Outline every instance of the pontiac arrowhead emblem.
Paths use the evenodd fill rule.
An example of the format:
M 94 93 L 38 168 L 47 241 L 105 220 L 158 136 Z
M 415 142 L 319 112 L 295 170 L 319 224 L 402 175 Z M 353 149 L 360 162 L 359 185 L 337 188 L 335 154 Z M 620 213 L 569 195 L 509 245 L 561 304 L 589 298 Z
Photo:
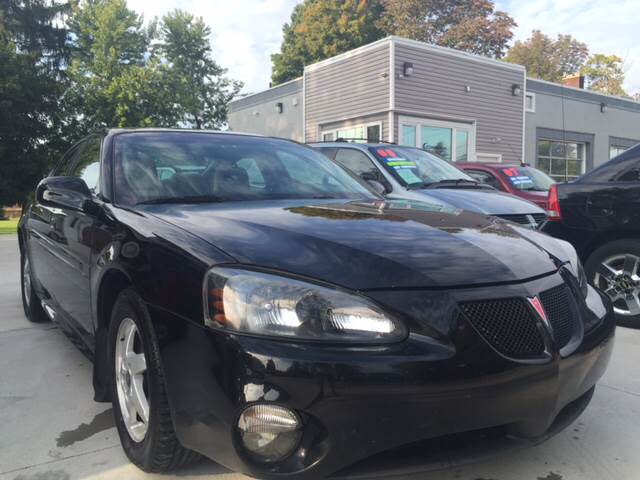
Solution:
M 542 304 L 537 296 L 533 296 L 535 297 L 527 297 L 527 299 L 536 312 L 543 321 L 548 324 L 548 319 L 546 313 Z

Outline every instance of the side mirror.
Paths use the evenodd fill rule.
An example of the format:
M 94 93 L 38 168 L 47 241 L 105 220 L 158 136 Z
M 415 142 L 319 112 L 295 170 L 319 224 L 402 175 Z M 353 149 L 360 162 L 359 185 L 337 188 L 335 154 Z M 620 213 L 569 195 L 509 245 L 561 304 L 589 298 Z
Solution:
M 49 177 L 42 180 L 39 184 L 36 190 L 36 201 L 44 205 L 57 207 L 68 208 L 81 211 L 87 209 L 87 204 L 92 202 L 92 194 L 84 180 L 76 177 L 61 177 Z
M 385 195 L 387 193 L 387 189 L 386 188 L 382 183 L 377 180 L 370 179 L 372 180 L 367 180 L 367 182 L 376 192 L 377 193 L 381 195 Z

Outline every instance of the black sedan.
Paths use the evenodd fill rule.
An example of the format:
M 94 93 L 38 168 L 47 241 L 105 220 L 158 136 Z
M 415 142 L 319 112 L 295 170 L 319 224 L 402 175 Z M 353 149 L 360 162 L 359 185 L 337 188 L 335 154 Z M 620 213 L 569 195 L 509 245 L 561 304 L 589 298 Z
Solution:
M 315 478 L 330 475 L 366 458 L 447 434 L 495 429 L 514 437 L 541 440 L 567 425 L 585 408 L 611 357 L 615 326 L 608 299 L 588 285 L 575 252 L 570 244 L 492 217 L 411 201 L 382 199 L 328 158 L 302 145 L 277 139 L 223 133 L 161 130 L 114 130 L 89 137 L 72 148 L 38 187 L 19 225 L 24 310 L 31 321 L 53 319 L 93 356 L 95 400 L 112 402 L 122 446 L 131 461 L 146 471 L 166 471 L 202 454 L 232 469 L 263 478 Z
M 589 281 L 607 294 L 611 299 L 619 325 L 640 328 L 640 144 L 589 172 L 573 182 L 553 185 L 550 191 L 549 221 L 542 227 L 546 233 L 569 242 L 574 246 L 584 264 Z

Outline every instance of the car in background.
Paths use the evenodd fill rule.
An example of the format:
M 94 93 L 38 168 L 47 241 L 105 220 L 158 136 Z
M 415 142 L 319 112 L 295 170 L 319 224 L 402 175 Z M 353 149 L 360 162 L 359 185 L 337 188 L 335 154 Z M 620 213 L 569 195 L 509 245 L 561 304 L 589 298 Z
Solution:
M 555 181 L 545 173 L 535 168 L 525 164 L 498 164 L 471 162 L 462 162 L 455 165 L 481 183 L 489 185 L 503 192 L 518 196 L 534 203 L 546 211 L 548 207 L 548 192 L 551 186 Z
M 364 179 L 380 193 L 391 199 L 409 199 L 427 202 L 445 207 L 459 208 L 487 215 L 494 215 L 530 228 L 539 228 L 546 219 L 546 211 L 531 202 L 497 190 L 490 186 L 480 183 L 456 167 L 432 154 L 418 148 L 379 143 L 350 143 L 346 141 L 335 141 L 309 144 Z
M 585 266 L 586 273 L 590 282 L 611 297 L 618 324 L 640 328 L 640 144 L 571 182 L 554 184 L 549 192 L 549 220 L 542 229 L 547 233 L 570 242 L 576 249 Z
M 94 360 L 93 381 L 96 401 L 111 401 L 118 434 L 127 458 L 147 472 L 167 471 L 204 455 L 226 467 L 262 479 L 313 480 L 329 476 L 369 457 L 391 451 L 408 464 L 424 461 L 425 451 L 415 443 L 456 433 L 484 431 L 481 448 L 498 434 L 505 442 L 514 437 L 540 442 L 566 427 L 585 409 L 610 360 L 616 328 L 607 297 L 587 284 L 575 251 L 568 243 L 493 217 L 406 200 L 387 200 L 371 191 L 362 181 L 315 150 L 288 140 L 219 132 L 155 129 L 116 130 L 88 137 L 73 147 L 39 185 L 19 224 L 23 307 L 30 321 L 53 319 L 85 348 Z

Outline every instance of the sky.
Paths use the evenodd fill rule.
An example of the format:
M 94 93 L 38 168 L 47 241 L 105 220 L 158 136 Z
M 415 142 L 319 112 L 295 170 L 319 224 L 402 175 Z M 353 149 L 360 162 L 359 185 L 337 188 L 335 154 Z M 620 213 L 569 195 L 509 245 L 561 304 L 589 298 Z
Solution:
M 255 92 L 268 88 L 271 70 L 270 55 L 279 51 L 282 35 L 282 26 L 290 17 L 293 8 L 300 0 L 128 0 L 129 6 L 145 16 L 147 20 L 176 8 L 181 8 L 203 18 L 213 31 L 212 42 L 214 56 L 220 65 L 227 68 L 231 77 L 244 82 L 243 93 Z M 615 54 L 623 58 L 626 75 L 625 88 L 629 94 L 640 92 L 640 17 L 640 0 L 498 0 L 495 8 L 507 11 L 518 23 L 513 40 L 526 39 L 534 28 L 554 37 L 559 33 L 571 35 L 589 46 L 591 53 Z

